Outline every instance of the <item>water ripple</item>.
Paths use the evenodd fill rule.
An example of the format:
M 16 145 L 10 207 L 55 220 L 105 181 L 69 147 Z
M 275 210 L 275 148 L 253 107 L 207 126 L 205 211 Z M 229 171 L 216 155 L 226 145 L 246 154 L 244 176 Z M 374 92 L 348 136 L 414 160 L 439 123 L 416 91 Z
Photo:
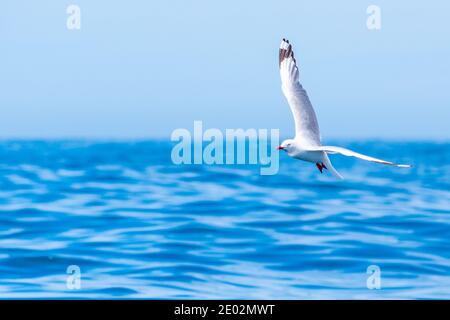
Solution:
M 320 173 L 312 166 L 282 156 L 279 175 L 260 177 L 258 168 L 253 166 L 175 166 L 170 161 L 170 144 L 163 141 L 115 143 L 82 141 L 5 141 L 0 143 L 0 298 L 172 298 L 323 299 L 436 298 L 450 298 L 450 160 L 450 145 L 439 143 L 386 143 L 379 141 L 344 143 L 340 144 L 380 157 L 415 164 L 411 170 L 403 170 L 366 163 L 347 158 L 333 157 L 334 164 L 347 179 L 341 182 Z M 379 265 L 382 273 L 382 290 L 369 290 L 366 286 L 368 265 Z M 68 290 L 66 269 L 70 265 L 80 266 L 83 286 L 78 290 Z

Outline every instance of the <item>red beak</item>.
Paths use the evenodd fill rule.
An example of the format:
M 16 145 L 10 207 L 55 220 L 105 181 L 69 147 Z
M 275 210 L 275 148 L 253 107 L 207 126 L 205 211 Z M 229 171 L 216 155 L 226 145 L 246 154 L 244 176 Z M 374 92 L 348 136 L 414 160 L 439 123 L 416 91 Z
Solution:
M 285 149 L 281 146 L 278 146 L 277 149 L 278 150 L 282 150 Z

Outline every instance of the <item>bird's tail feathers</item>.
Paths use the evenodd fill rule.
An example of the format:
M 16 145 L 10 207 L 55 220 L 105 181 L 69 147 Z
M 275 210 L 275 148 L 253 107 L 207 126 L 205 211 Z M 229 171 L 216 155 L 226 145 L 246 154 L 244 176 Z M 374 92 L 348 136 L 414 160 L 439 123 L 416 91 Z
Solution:
M 327 170 L 329 170 L 332 175 L 337 178 L 341 180 L 343 180 L 344 179 L 342 175 L 335 169 L 331 163 L 331 162 L 327 154 L 324 151 L 323 156 L 323 162 L 325 165 Z

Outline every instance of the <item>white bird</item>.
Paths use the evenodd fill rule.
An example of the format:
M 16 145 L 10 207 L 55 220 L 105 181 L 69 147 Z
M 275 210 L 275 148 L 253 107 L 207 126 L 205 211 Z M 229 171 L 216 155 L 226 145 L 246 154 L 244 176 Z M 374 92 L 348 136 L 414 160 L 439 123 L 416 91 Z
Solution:
M 336 178 L 343 179 L 343 177 L 335 170 L 330 161 L 328 154 L 338 154 L 355 157 L 368 161 L 400 167 L 411 167 L 410 165 L 398 164 L 364 155 L 341 147 L 331 146 L 322 146 L 321 141 L 318 123 L 313 107 L 308 97 L 307 93 L 299 82 L 299 72 L 292 48 L 288 40 L 283 39 L 280 46 L 279 53 L 279 64 L 282 87 L 282 90 L 287 100 L 294 117 L 295 123 L 295 139 L 284 140 L 277 149 L 286 151 L 289 156 L 304 161 L 315 163 L 321 174 L 325 168 L 330 171 Z

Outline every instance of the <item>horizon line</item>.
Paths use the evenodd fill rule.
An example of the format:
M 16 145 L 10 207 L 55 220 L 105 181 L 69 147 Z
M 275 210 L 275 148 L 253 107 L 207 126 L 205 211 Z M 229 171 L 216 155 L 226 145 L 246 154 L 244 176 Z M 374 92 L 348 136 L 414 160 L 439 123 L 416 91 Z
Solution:
M 121 136 L 123 137 L 115 136 L 77 136 L 72 136 L 0 136 L 0 142 L 36 141 L 91 141 L 112 142 L 157 141 L 171 141 L 170 136 Z M 369 136 L 365 137 L 331 136 L 324 139 L 322 137 L 322 141 L 336 141 L 336 140 L 357 142 L 360 141 L 378 141 L 401 142 L 439 142 L 450 143 L 450 137 L 383 137 Z M 280 137 L 281 141 L 290 137 Z

